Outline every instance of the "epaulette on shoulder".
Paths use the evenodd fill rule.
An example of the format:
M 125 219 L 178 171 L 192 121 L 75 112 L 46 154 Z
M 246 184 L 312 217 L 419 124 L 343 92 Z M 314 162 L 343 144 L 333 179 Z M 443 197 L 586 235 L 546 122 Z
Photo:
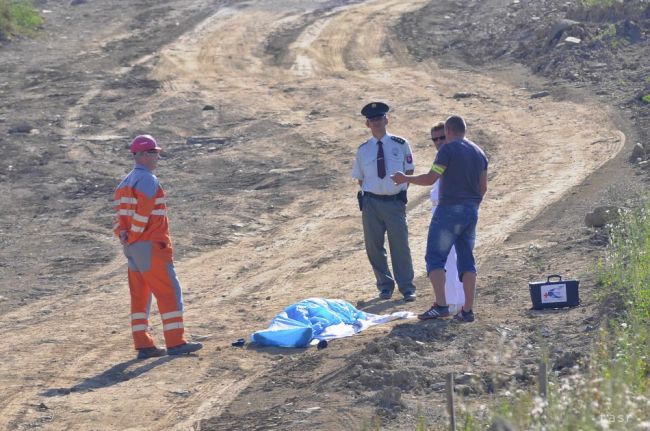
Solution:
M 360 148 L 369 142 L 369 140 L 366 141 L 360 144 L 358 148 Z
M 407 141 L 405 139 L 398 136 L 390 135 L 392 136 L 390 136 L 392 140 L 399 143 L 399 144 L 403 144 Z

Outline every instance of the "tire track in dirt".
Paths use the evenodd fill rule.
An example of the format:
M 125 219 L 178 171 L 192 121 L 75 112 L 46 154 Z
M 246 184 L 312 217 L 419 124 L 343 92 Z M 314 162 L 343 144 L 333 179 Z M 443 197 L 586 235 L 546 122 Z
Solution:
M 580 181 L 592 170 L 616 154 L 623 144 L 616 131 L 608 132 L 609 125 L 605 113 L 571 104 L 548 101 L 537 102 L 533 109 L 528 93 L 468 72 L 441 71 L 433 64 L 418 65 L 406 60 L 405 52 L 397 42 L 390 40 L 393 57 L 380 51 L 388 36 L 382 30 L 388 26 L 372 25 L 423 3 L 390 3 L 368 2 L 336 10 L 307 26 L 282 58 L 296 58 L 289 70 L 296 74 L 292 80 L 286 69 L 272 68 L 267 60 L 251 59 L 246 64 L 222 65 L 203 55 L 200 59 L 202 73 L 207 76 L 219 76 L 220 80 L 234 83 L 211 88 L 222 93 L 229 87 L 236 87 L 240 105 L 251 99 L 258 102 L 247 106 L 247 114 L 254 117 L 268 113 L 253 110 L 262 106 L 269 108 L 284 122 L 302 122 L 301 113 L 307 111 L 299 102 L 316 94 L 322 99 L 312 107 L 323 111 L 323 106 L 337 107 L 340 111 L 330 110 L 327 115 L 345 117 L 343 127 L 328 124 L 317 133 L 349 134 L 345 129 L 359 120 L 349 115 L 373 95 L 390 100 L 397 100 L 395 117 L 397 125 L 405 115 L 398 109 L 405 106 L 410 120 L 427 132 L 432 112 L 441 116 L 458 110 L 470 120 L 471 127 L 487 129 L 488 134 L 501 137 L 495 144 L 491 193 L 500 198 L 500 202 L 487 202 L 482 212 L 481 251 L 497 246 L 512 232 Z M 292 293 L 279 304 L 275 301 L 264 309 L 272 316 L 284 305 L 307 296 L 328 295 L 333 290 L 353 302 L 365 293 L 372 296 L 371 288 L 356 293 L 349 287 L 369 285 L 367 275 L 350 276 L 344 261 L 333 259 L 317 270 L 305 271 L 318 257 L 315 251 L 332 244 L 345 248 L 361 245 L 353 233 L 341 239 L 341 224 L 322 219 L 314 223 L 300 216 L 300 210 L 289 208 L 285 211 L 298 219 L 273 230 L 274 239 L 292 247 L 289 255 L 282 247 L 264 246 L 280 258 L 261 260 L 256 273 L 264 275 L 260 278 L 239 277 L 239 285 L 253 286 L 260 297 L 275 292 L 274 286 L 284 286 Z M 605 134 L 612 143 L 610 148 L 584 151 L 590 137 L 579 135 L 564 137 L 562 142 L 548 142 L 547 136 L 561 136 L 565 120 L 561 116 L 570 114 L 574 119 L 569 126 L 580 131 L 585 117 L 593 117 L 596 134 Z M 202 52 L 213 53 L 213 59 L 229 57 L 219 50 L 235 45 L 246 57 L 261 52 L 259 34 L 251 40 L 237 36 L 235 40 L 245 42 L 201 40 Z M 511 144 L 527 141 L 528 155 L 537 153 L 540 158 L 560 147 L 568 160 L 549 171 L 547 166 L 538 165 L 522 155 L 522 147 Z M 231 24 L 223 23 L 219 34 L 236 35 L 235 28 L 246 28 L 247 17 L 239 16 Z M 469 82 L 481 97 L 461 102 L 453 98 L 454 93 L 465 90 Z M 429 82 L 441 100 L 437 107 L 421 97 L 424 84 Z M 414 247 L 423 248 L 426 221 L 415 223 Z M 355 212 L 341 208 L 349 231 L 354 232 Z M 277 18 L 254 14 L 252 19 L 268 29 Z M 306 224 L 315 224 L 315 235 L 306 237 L 295 234 Z M 348 258 L 362 267 L 365 258 L 361 250 Z M 308 138 L 314 135 L 311 124 L 307 127 L 297 126 L 296 130 Z M 413 192 L 415 200 L 425 203 L 427 190 Z M 289 95 L 277 90 L 278 84 L 292 86 Z M 305 248 L 312 238 L 319 238 L 317 248 Z M 320 202 L 331 202 L 331 192 L 320 195 Z M 394 90 L 372 90 L 388 84 L 394 84 Z M 241 405 L 248 397 L 255 406 L 256 397 L 248 395 L 237 402 Z M 312 91 L 316 85 L 327 88 L 327 93 Z M 212 85 L 203 78 L 204 90 Z M 378 30 L 359 33 L 358 28 Z M 175 71 L 176 77 L 191 74 Z M 340 100 L 339 94 L 346 94 L 348 100 Z M 512 118 L 511 112 L 516 112 L 521 118 Z M 279 75 L 283 77 L 282 82 L 272 79 Z M 237 249 L 246 249 L 245 244 L 238 244 Z M 280 379 L 282 369 L 274 371 Z M 307 265 L 293 263 L 306 260 Z M 319 210 L 312 210 L 312 218 Z

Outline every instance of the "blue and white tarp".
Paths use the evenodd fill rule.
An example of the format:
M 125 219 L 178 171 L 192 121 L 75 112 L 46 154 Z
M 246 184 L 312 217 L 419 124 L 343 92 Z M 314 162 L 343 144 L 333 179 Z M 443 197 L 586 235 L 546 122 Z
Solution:
M 273 319 L 267 329 L 253 333 L 251 337 L 251 342 L 264 346 L 289 347 L 304 347 L 319 341 L 351 336 L 369 327 L 398 319 L 414 318 L 415 314 L 407 311 L 397 312 L 387 315 L 377 315 L 360 311 L 346 301 L 336 299 L 310 298 L 291 305 Z

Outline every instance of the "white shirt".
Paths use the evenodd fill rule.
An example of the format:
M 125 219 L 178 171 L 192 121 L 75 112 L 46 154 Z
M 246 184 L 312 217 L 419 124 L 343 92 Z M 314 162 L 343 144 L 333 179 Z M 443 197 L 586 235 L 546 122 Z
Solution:
M 434 213 L 437 206 L 439 202 L 439 188 L 442 180 L 441 176 L 433 185 L 431 190 L 430 193 L 430 199 L 432 203 L 432 214 Z
M 362 181 L 362 190 L 381 195 L 394 195 L 407 188 L 407 184 L 395 185 L 390 176 L 398 171 L 405 172 L 415 168 L 411 149 L 409 143 L 404 139 L 387 133 L 381 140 L 384 153 L 384 157 L 386 169 L 386 176 L 382 179 L 378 177 L 377 168 L 377 162 L 378 140 L 374 137 L 372 137 L 358 148 L 354 165 L 352 171 L 352 177 Z

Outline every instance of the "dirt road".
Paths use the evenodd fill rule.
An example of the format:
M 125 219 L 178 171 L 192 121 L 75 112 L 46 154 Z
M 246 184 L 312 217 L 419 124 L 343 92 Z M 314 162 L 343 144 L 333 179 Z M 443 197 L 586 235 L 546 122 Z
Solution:
M 520 368 L 532 355 L 518 350 L 492 361 L 480 361 L 485 345 L 514 340 L 529 340 L 537 329 L 529 323 L 525 294 L 503 304 L 494 286 L 508 288 L 507 275 L 531 265 L 530 242 L 520 230 L 548 207 L 561 203 L 582 181 L 619 153 L 626 141 L 605 105 L 530 97 L 537 89 L 518 86 L 494 73 L 440 68 L 433 60 L 415 61 L 391 30 L 402 14 L 418 10 L 428 2 L 395 0 L 357 2 L 281 0 L 211 5 L 199 1 L 145 8 L 139 23 L 147 29 L 179 19 L 175 32 L 148 49 L 142 26 L 117 21 L 81 43 L 86 62 L 107 66 L 87 73 L 102 76 L 79 86 L 74 102 L 58 115 L 57 123 L 24 138 L 35 153 L 48 151 L 46 137 L 58 143 L 43 180 L 31 179 L 54 195 L 34 217 L 38 224 L 23 228 L 33 235 L 46 226 L 55 240 L 39 255 L 39 244 L 17 253 L 25 279 L 21 287 L 35 290 L 40 280 L 53 287 L 42 297 L 37 293 L 26 301 L 7 293 L 2 317 L 0 424 L 7 429 L 306 429 L 358 429 L 373 417 L 386 388 L 399 388 L 381 415 L 394 428 L 413 429 L 419 408 L 431 423 L 444 417 L 443 400 L 437 388 L 445 370 L 484 372 Z M 365 257 L 354 181 L 349 177 L 355 150 L 369 135 L 358 112 L 367 101 L 382 99 L 392 105 L 389 130 L 411 141 L 418 172 L 424 172 L 436 155 L 427 133 L 432 124 L 455 112 L 468 121 L 469 135 L 486 149 L 491 160 L 489 194 L 481 209 L 477 252 L 481 270 L 476 324 L 458 327 L 444 323 L 397 323 L 333 343 L 327 351 L 230 348 L 230 342 L 262 328 L 287 305 L 307 297 L 331 297 L 364 302 L 365 311 L 425 310 L 434 298 L 424 274 L 423 258 L 430 207 L 427 188 L 410 188 L 408 213 L 419 297 L 417 303 L 377 302 L 372 273 Z M 111 187 L 129 167 L 124 145 L 139 130 L 159 135 L 166 154 L 158 174 L 168 191 L 173 238 L 177 246 L 177 271 L 186 294 L 186 327 L 193 338 L 206 344 L 198 356 L 136 362 L 130 346 L 125 265 L 109 232 Z M 2 187 L 30 212 L 26 199 L 40 198 L 29 179 L 34 170 L 27 169 L 19 175 L 5 172 Z M 81 6 L 50 12 L 63 22 L 64 14 L 92 14 Z M 55 203 L 77 201 L 62 230 L 57 223 L 69 208 Z M 21 243 L 9 233 L 10 212 L 2 220 L 13 247 Z M 8 270 L 3 294 L 18 287 Z M 70 285 L 48 278 L 55 268 Z M 574 311 L 568 316 L 578 327 L 585 317 Z M 53 72 L 66 61 L 52 53 Z M 162 335 L 157 315 L 152 317 L 155 334 Z M 372 358 L 384 361 L 370 376 Z M 516 280 L 547 270 L 537 267 Z M 89 180 L 90 191 L 81 188 L 82 177 Z M 537 236 L 535 247 L 548 246 Z

